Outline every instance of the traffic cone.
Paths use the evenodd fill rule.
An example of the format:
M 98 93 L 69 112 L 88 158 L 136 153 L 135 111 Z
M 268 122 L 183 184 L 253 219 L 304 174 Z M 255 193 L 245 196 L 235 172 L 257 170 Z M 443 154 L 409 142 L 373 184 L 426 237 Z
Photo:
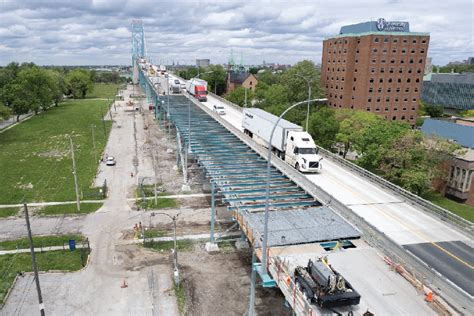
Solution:
M 433 294 L 431 291 L 427 293 L 425 297 L 425 301 L 429 302 L 429 303 L 433 302 Z
M 127 284 L 125 279 L 123 279 L 123 285 L 122 283 L 121 288 L 127 288 L 128 286 L 128 284 Z

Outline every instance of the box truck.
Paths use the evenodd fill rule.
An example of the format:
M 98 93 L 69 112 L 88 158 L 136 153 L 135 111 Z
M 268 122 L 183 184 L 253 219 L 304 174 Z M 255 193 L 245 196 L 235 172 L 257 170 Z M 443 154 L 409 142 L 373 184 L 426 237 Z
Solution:
M 318 153 L 315 143 L 309 133 L 303 131 L 303 128 L 286 120 L 281 119 L 276 127 L 271 143 L 272 149 L 275 154 L 300 172 L 320 172 L 322 168 L 321 158 Z M 257 108 L 244 108 L 242 125 L 245 133 L 252 138 L 262 141 L 264 145 L 268 148 L 271 134 L 273 128 L 278 119 L 276 116 Z
M 201 79 L 195 78 L 193 78 L 186 82 L 186 90 L 192 95 L 200 101 L 202 101 L 206 102 L 207 100 L 207 82 Z

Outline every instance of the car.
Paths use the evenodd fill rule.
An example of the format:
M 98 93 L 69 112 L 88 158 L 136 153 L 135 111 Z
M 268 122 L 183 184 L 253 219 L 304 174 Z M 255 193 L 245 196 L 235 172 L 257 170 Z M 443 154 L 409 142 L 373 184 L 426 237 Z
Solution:
M 111 166 L 112 166 L 116 165 L 116 161 L 114 157 L 110 156 L 106 158 L 106 165 Z
M 220 115 L 225 115 L 226 113 L 224 106 L 220 105 L 214 105 L 213 107 L 213 111 Z

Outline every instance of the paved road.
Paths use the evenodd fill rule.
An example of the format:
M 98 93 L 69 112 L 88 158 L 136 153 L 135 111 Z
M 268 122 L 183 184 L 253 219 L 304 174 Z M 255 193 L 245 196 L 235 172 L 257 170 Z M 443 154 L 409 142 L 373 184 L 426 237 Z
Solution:
M 44 274 L 40 276 L 47 315 L 151 315 L 155 313 L 161 315 L 179 315 L 172 289 L 171 272 L 168 265 L 136 267 L 124 266 L 129 250 L 124 251 L 120 244 L 123 230 L 132 228 L 134 224 L 141 220 L 140 213 L 131 211 L 127 198 L 133 198 L 133 189 L 140 173 L 151 171 L 151 162 L 140 165 L 133 162 L 142 162 L 146 159 L 141 149 L 146 141 L 141 117 L 120 107 L 114 117 L 114 124 L 106 149 L 109 155 L 115 155 L 118 162 L 115 167 L 105 169 L 100 174 L 107 177 L 110 195 L 101 209 L 95 213 L 86 215 L 82 231 L 89 239 L 92 250 L 90 262 L 86 269 L 76 273 L 64 274 Z M 18 281 L 2 312 L 8 315 L 32 315 L 38 312 L 36 294 L 31 275 Z M 120 288 L 125 279 L 128 284 L 128 288 Z M 129 176 L 132 171 L 135 177 Z
M 474 253 L 473 241 L 450 226 L 418 209 L 387 190 L 383 189 L 355 173 L 329 160 L 323 160 L 323 171 L 319 174 L 306 174 L 308 179 L 339 200 L 398 244 L 405 247 L 412 244 L 425 244 L 432 248 L 436 248 L 442 252 L 444 256 L 439 256 L 432 262 L 432 256 L 421 255 L 419 251 L 412 251 L 418 257 L 461 288 L 465 287 L 462 278 L 454 277 L 458 274 L 457 267 L 461 265 L 470 276 L 471 284 L 474 271 L 472 258 L 465 254 Z M 226 110 L 226 115 L 221 116 L 233 125 L 241 130 L 242 113 L 237 109 L 222 102 L 216 98 L 209 96 L 207 101 L 202 104 L 211 109 L 214 104 L 221 104 Z M 462 242 L 468 251 L 454 254 L 446 245 Z M 436 249 L 429 249 L 432 254 Z M 454 261 L 456 265 L 450 264 Z

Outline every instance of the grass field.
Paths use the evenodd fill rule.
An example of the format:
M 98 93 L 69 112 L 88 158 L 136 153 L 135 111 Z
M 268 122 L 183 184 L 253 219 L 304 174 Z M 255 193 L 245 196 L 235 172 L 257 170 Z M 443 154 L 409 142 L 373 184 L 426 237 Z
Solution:
M 148 241 L 143 245 L 147 248 L 150 248 L 159 251 L 168 251 L 174 248 L 174 241 Z M 177 240 L 177 247 L 178 251 L 183 251 L 190 250 L 193 246 L 193 240 L 184 239 L 182 240 Z
M 94 89 L 90 92 L 86 94 L 86 98 L 110 98 L 111 101 L 114 98 L 117 93 L 117 89 L 123 85 L 120 84 L 96 83 L 94 86 Z
M 72 172 L 72 163 L 69 136 L 74 142 L 79 185 L 82 191 L 88 191 L 96 172 L 97 162 L 94 157 L 91 125 L 95 125 L 96 154 L 98 158 L 104 149 L 112 122 L 106 121 L 102 122 L 101 113 L 107 113 L 107 101 L 99 100 L 75 100 L 65 102 L 59 106 L 32 118 L 0 134 L 0 168 L 1 172 L 0 185 L 0 204 L 9 204 L 25 202 L 58 201 L 75 200 L 74 182 Z
M 37 262 L 39 271 L 61 270 L 70 271 L 76 271 L 81 269 L 85 263 L 87 258 L 87 250 L 65 251 L 52 251 L 40 253 L 36 253 Z M 5 296 L 12 284 L 18 272 L 28 272 L 32 271 L 31 255 L 28 253 L 17 253 L 19 254 L 3 255 L 0 256 L 0 302 L 4 303 Z
M 47 206 L 41 209 L 38 213 L 42 215 L 47 215 L 70 214 L 86 214 L 94 212 L 98 210 L 102 205 L 102 203 L 81 203 L 80 207 L 80 211 L 77 211 L 77 207 L 76 204 L 59 205 L 55 205 Z
M 438 205 L 471 222 L 474 222 L 474 207 L 464 204 L 458 203 L 445 197 L 438 193 L 434 192 L 431 192 L 422 196 L 433 203 Z
M 20 208 L 19 207 L 15 207 L 13 208 L 0 208 L 0 218 L 5 217 L 13 216 L 17 214 L 18 213 Z
M 75 235 L 72 234 L 68 235 L 41 236 L 33 237 L 33 243 L 35 247 L 40 247 L 61 246 L 68 243 L 69 240 L 72 239 L 76 240 L 76 244 L 84 240 L 84 236 L 80 235 Z M 7 250 L 24 249 L 29 248 L 29 243 L 28 238 L 23 238 L 19 239 L 2 241 L 0 243 L 0 250 Z

